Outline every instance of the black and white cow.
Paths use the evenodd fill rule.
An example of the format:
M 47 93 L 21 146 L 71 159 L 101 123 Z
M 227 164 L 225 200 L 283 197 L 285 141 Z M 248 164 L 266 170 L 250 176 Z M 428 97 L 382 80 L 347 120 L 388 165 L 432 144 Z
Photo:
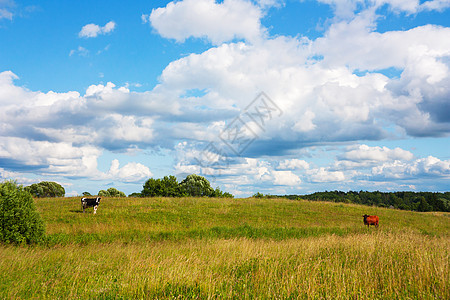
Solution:
M 97 209 L 101 199 L 101 197 L 91 198 L 87 198 L 85 197 L 81 199 L 81 206 L 82 204 L 83 213 L 84 213 L 86 208 L 91 207 L 93 207 L 94 211 L 93 213 L 96 214 Z

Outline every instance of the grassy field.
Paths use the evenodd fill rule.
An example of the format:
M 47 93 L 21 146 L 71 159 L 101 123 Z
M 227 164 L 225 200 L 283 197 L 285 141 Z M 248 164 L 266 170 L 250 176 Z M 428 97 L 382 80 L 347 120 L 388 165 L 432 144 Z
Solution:
M 48 237 L 42 245 L 27 247 L 0 246 L 0 299 L 50 298 L 149 299 L 348 299 L 450 299 L 450 213 L 421 213 L 345 204 L 274 199 L 139 198 L 103 199 L 96 215 L 81 213 L 80 198 L 36 199 L 37 206 L 46 224 Z M 380 216 L 379 229 L 364 227 L 362 220 L 365 213 Z

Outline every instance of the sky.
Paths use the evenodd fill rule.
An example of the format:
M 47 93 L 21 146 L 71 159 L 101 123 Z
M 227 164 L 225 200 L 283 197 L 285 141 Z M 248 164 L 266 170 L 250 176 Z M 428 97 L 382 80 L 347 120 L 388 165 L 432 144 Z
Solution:
M 412 191 L 450 191 L 450 0 L 275 0 L 83 1 L 34 1 L 0 0 L 0 180 L 13 179 L 24 185 L 45 181 L 56 181 L 65 187 L 67 197 L 114 187 L 128 194 L 141 191 L 146 179 L 175 175 L 180 180 L 193 173 L 205 176 L 214 186 L 241 198 L 260 192 L 266 194 L 305 194 L 325 190 Z

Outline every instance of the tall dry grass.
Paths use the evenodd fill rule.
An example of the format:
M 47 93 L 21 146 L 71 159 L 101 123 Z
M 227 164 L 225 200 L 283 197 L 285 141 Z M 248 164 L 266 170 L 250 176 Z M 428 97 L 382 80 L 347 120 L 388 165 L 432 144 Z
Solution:
M 449 255 L 450 243 L 447 237 L 430 237 L 410 232 L 399 234 L 381 232 L 343 236 L 329 235 L 316 238 L 292 239 L 282 241 L 258 239 L 231 239 L 170 241 L 130 244 L 121 243 L 60 246 L 48 249 L 40 247 L 28 248 L 0 247 L 0 299 L 52 298 L 121 298 L 131 299 L 154 298 L 251 299 L 449 299 Z

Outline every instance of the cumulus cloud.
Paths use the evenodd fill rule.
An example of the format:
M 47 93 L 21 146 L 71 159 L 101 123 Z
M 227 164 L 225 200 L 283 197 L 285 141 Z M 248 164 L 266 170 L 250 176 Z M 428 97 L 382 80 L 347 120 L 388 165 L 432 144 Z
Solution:
M 16 169 L 27 170 L 38 169 L 44 173 L 71 175 L 77 177 L 94 176 L 98 173 L 97 168 L 97 159 L 101 151 L 92 146 L 73 147 L 70 143 L 42 141 L 32 141 L 27 139 L 14 137 L 6 137 L 2 136 L 0 139 L 0 160 L 2 160 L 5 166 L 10 165 L 14 165 Z
M 299 177 L 291 171 L 272 171 L 272 176 L 273 174 L 274 178 L 273 184 L 277 185 L 296 186 L 302 183 Z
M 347 180 L 346 176 L 345 176 L 344 172 L 340 171 L 334 171 L 324 167 L 321 167 L 317 169 L 312 169 L 308 171 L 309 179 L 311 181 L 316 183 L 333 182 L 341 182 Z
M 111 166 L 108 172 L 103 176 L 105 179 L 116 180 L 129 183 L 134 182 L 141 182 L 146 179 L 153 175 L 149 168 L 142 164 L 133 162 L 127 164 L 120 169 L 120 165 L 119 160 L 115 159 L 111 162 Z
M 219 44 L 236 39 L 244 39 L 249 41 L 253 41 L 260 38 L 263 31 L 260 22 L 262 13 L 260 9 L 249 1 L 239 0 L 226 0 L 219 4 L 214 0 L 184 0 L 182 1 L 168 3 L 166 7 L 158 8 L 153 10 L 149 17 L 150 23 L 161 36 L 182 42 L 190 37 L 201 38 L 205 38 L 209 40 L 214 44 Z M 143 22 L 146 22 L 145 14 L 142 16 Z
M 325 0 L 321 1 L 335 6 L 336 14 L 345 17 L 334 19 L 322 38 L 314 39 L 280 36 L 268 38 L 260 22 L 266 8 L 284 4 L 284 1 L 267 0 L 254 2 L 239 0 L 185 0 L 170 3 L 141 17 L 143 22 L 150 22 L 160 35 L 181 42 L 190 37 L 209 39 L 215 46 L 201 53 L 187 55 L 168 64 L 159 77 L 159 83 L 149 92 L 132 92 L 129 86 L 118 87 L 112 82 L 90 85 L 84 94 L 72 91 L 62 93 L 33 91 L 14 83 L 19 77 L 10 71 L 0 72 L 0 160 L 28 171 L 33 168 L 67 176 L 88 176 L 95 173 L 108 179 L 134 182 L 150 175 L 150 169 L 142 164 L 130 163 L 120 168 L 118 160 L 113 162 L 109 171 L 103 174 L 97 170 L 97 161 L 102 149 L 124 153 L 132 149 L 165 148 L 184 153 L 184 158 L 178 157 L 174 167 L 177 173 L 198 173 L 213 175 L 229 185 L 246 185 L 266 183 L 289 187 L 313 183 L 338 183 L 358 178 L 403 178 L 402 173 L 411 176 L 447 176 L 449 162 L 435 158 L 415 158 L 411 152 L 400 148 L 374 147 L 358 145 L 348 147 L 329 164 L 319 165 L 299 158 L 298 151 L 326 145 L 408 136 L 448 136 L 450 132 L 449 101 L 450 71 L 450 30 L 433 24 L 402 31 L 376 32 L 377 17 L 376 8 L 386 4 L 394 10 L 414 14 L 423 9 L 440 9 L 446 7 L 446 1 L 351 1 Z M 256 139 L 240 158 L 228 151 L 216 157 L 217 166 L 201 165 L 194 159 L 205 155 L 205 145 L 218 140 L 221 133 L 251 102 L 263 90 L 283 113 L 282 118 L 269 118 L 254 132 Z M 79 33 L 80 37 L 93 37 L 113 31 L 116 24 L 112 21 L 103 26 L 88 23 Z M 396 69 L 399 75 L 395 77 L 385 75 L 384 69 Z M 79 47 L 68 55 L 83 55 L 85 48 Z M 244 124 L 256 129 L 257 124 Z
M 285 169 L 296 170 L 309 169 L 310 166 L 309 163 L 304 160 L 294 159 L 288 159 L 281 161 L 278 166 L 278 169 L 284 170 Z
M 0 106 L 0 159 L 2 166 L 24 171 L 37 170 L 42 174 L 57 174 L 74 178 L 109 178 L 125 182 L 134 182 L 152 173 L 142 164 L 130 163 L 119 169 L 112 169 L 108 176 L 102 174 L 97 168 L 97 161 L 103 149 L 107 149 L 125 152 L 137 145 L 152 143 L 154 136 L 153 119 L 147 116 L 125 115 L 114 112 L 114 102 L 119 109 L 133 97 L 128 89 L 122 87 L 116 89 L 113 84 L 92 86 L 86 91 L 86 95 L 82 96 L 77 92 L 57 93 L 51 91 L 46 93 L 34 92 L 15 85 L 13 81 L 19 78 L 13 73 L 9 71 L 0 73 Z M 113 110 L 104 110 L 105 106 L 112 106 Z
M 340 0 L 317 0 L 322 3 L 329 4 L 333 9 L 337 18 L 352 18 L 354 14 L 362 10 L 371 10 L 375 12 L 378 9 L 386 5 L 393 11 L 397 13 L 413 14 L 427 10 L 435 10 L 440 11 L 450 6 L 450 2 L 447 0 L 431 0 L 427 1 L 411 0 Z
M 390 149 L 386 147 L 370 147 L 366 145 L 359 145 L 353 148 L 340 156 L 340 160 L 347 160 L 359 162 L 364 161 L 378 162 L 382 162 L 396 160 L 412 160 L 414 156 L 411 152 L 402 149 L 398 147 L 394 149 Z
M 396 161 L 388 163 L 383 164 L 372 169 L 372 173 L 376 178 L 391 179 L 407 179 L 421 177 L 442 177 L 450 179 L 450 160 L 441 160 L 433 156 L 429 156 L 425 158 L 418 159 L 410 163 L 400 161 Z
M 115 21 L 111 21 L 104 25 L 103 27 L 92 23 L 84 26 L 82 28 L 78 35 L 80 36 L 78 37 L 89 38 L 94 38 L 98 36 L 99 35 L 103 35 L 107 34 L 111 32 L 115 29 L 116 25 Z

